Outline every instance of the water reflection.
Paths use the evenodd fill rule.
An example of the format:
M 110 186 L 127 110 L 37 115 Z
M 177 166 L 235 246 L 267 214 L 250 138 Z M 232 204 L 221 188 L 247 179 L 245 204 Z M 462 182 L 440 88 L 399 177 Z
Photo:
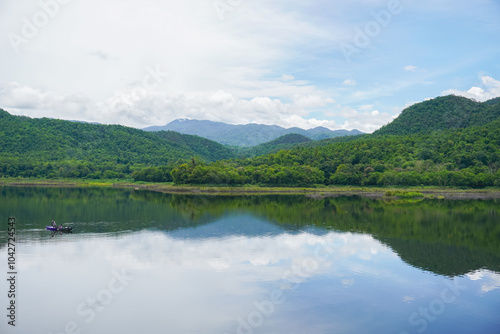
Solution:
M 0 216 L 16 215 L 21 241 L 18 246 L 20 280 L 19 311 L 22 316 L 15 331 L 0 323 L 0 333 L 59 333 L 71 328 L 86 333 L 398 333 L 445 333 L 496 333 L 500 325 L 497 315 L 500 293 L 498 237 L 498 204 L 493 201 L 425 201 L 416 204 L 398 205 L 358 198 L 314 199 L 294 196 L 244 197 L 190 197 L 108 189 L 2 189 Z M 53 217 L 76 228 L 73 234 L 52 236 L 41 228 Z M 6 251 L 4 242 L 0 250 L 4 255 Z
M 449 284 L 457 286 L 458 292 L 452 303 L 446 305 L 448 310 L 435 324 L 444 323 L 456 333 L 467 333 L 472 328 L 485 328 L 484 319 L 495 325 L 496 316 L 488 317 L 498 305 L 500 275 L 484 270 L 450 280 L 406 267 L 391 249 L 367 235 L 332 232 L 320 236 L 308 233 L 271 235 L 261 237 L 229 236 L 224 238 L 180 239 L 159 231 L 143 231 L 116 236 L 36 244 L 23 247 L 23 260 L 19 269 L 23 276 L 20 304 L 26 317 L 19 327 L 28 332 L 48 333 L 64 326 L 71 320 L 87 333 L 173 332 L 178 333 L 305 333 L 377 333 L 421 328 L 407 322 L 410 315 L 429 305 Z M 130 279 L 118 294 L 105 293 L 117 271 Z M 469 320 L 466 327 L 455 321 L 464 317 Z M 51 319 L 53 310 L 58 310 L 58 319 Z M 424 317 L 418 314 L 414 323 L 420 323 Z M 439 333 L 435 325 L 429 333 Z
M 180 238 L 220 238 L 233 235 L 256 236 L 306 232 L 322 235 L 331 230 L 342 232 L 355 232 L 369 234 L 391 248 L 408 264 L 440 275 L 453 276 L 461 275 L 483 268 L 500 272 L 500 208 L 498 200 L 481 201 L 477 200 L 448 201 L 438 200 L 427 200 L 417 203 L 397 204 L 363 198 L 349 197 L 314 199 L 298 196 L 252 196 L 228 197 L 168 195 L 141 191 L 109 189 L 0 188 L 0 215 L 6 217 L 15 214 L 25 242 L 39 241 L 44 242 L 50 239 L 43 227 L 52 219 L 75 228 L 72 236 L 62 236 L 68 238 L 102 237 L 146 230 L 164 231 Z M 0 240 L 0 245 L 4 246 L 5 240 Z

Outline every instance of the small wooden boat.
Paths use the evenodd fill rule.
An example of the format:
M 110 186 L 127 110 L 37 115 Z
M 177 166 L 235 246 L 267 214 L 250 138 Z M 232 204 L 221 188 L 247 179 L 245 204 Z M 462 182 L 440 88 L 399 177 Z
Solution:
M 53 231 L 68 232 L 72 232 L 72 227 L 58 227 L 50 226 L 46 226 L 46 229 L 49 230 Z

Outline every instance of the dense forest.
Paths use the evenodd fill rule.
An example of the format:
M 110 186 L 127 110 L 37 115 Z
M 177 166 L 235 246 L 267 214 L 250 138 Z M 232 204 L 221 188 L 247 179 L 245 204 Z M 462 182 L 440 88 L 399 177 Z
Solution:
M 196 156 L 208 162 L 233 157 L 233 151 L 222 145 L 201 137 L 170 132 L 161 132 L 153 133 L 118 125 L 101 125 L 44 118 L 38 119 L 11 115 L 0 108 L 0 176 L 17 177 L 37 177 L 52 178 L 56 177 L 77 178 L 120 178 L 129 177 L 133 171 L 149 166 L 161 166 L 186 161 Z
M 405 109 L 397 119 L 372 134 L 312 141 L 298 134 L 291 134 L 249 149 L 231 148 L 197 136 L 185 135 L 170 131 L 150 132 L 114 125 L 100 125 L 48 119 L 33 119 L 11 115 L 0 109 L 0 177 L 36 177 L 51 178 L 62 177 L 85 178 L 132 178 L 137 181 L 164 182 L 199 185 L 213 184 L 218 185 L 304 186 L 325 185 L 388 186 L 416 186 L 427 185 L 481 188 L 500 185 L 500 98 L 482 103 L 455 96 L 445 96 L 417 104 Z
M 288 134 L 265 143 L 254 146 L 255 147 L 236 149 L 238 157 L 253 157 L 267 154 L 293 148 L 299 144 L 307 143 L 308 142 L 312 142 L 314 141 L 304 135 L 296 134 Z
M 471 100 L 464 97 L 450 95 L 442 97 L 416 104 L 404 110 L 401 115 L 389 124 L 376 131 L 373 135 L 405 135 L 417 133 L 438 131 L 452 129 L 466 128 L 472 126 L 476 126 L 485 125 L 500 118 L 500 99 L 495 99 L 482 103 Z
M 331 185 L 384 186 L 416 186 L 427 185 L 481 188 L 491 186 L 500 186 L 500 104 L 498 99 L 482 103 L 455 96 L 446 96 L 420 103 L 408 108 L 394 121 L 371 135 L 364 135 L 303 144 L 297 148 L 245 159 L 221 161 L 210 164 L 184 164 L 172 170 L 173 181 L 179 184 L 251 184 L 284 186 L 322 184 Z
M 461 130 L 452 130 L 403 136 L 381 136 L 311 148 L 302 147 L 248 159 L 220 161 L 209 164 L 183 164 L 172 171 L 173 181 L 180 184 L 253 184 L 286 186 L 311 184 L 377 186 L 413 186 L 428 185 L 466 187 L 475 187 L 500 186 L 500 121 L 496 121 L 484 126 L 472 127 Z

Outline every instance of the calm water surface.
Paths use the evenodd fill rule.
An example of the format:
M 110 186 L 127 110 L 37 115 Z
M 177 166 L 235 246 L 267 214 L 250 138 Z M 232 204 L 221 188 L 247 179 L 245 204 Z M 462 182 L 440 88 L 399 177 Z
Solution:
M 3 275 L 7 277 L 7 217 L 15 216 L 17 232 L 17 315 L 15 328 L 7 324 L 8 282 L 3 278 L 0 285 L 0 302 L 3 310 L 0 333 L 222 333 L 500 333 L 500 206 L 498 201 L 460 201 L 426 200 L 418 202 L 389 202 L 352 197 L 314 199 L 301 196 L 261 196 L 221 197 L 168 195 L 140 191 L 109 189 L 4 188 L 0 188 L 0 216 L 1 220 L 0 265 Z M 44 229 L 52 220 L 74 228 L 73 234 L 54 234 Z

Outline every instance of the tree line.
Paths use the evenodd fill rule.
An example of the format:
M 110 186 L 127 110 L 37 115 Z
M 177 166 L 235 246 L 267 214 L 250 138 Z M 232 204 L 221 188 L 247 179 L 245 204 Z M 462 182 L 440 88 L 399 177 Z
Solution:
M 487 125 L 463 129 L 442 131 L 401 136 L 385 136 L 363 137 L 357 140 L 310 148 L 301 147 L 247 159 L 236 159 L 220 161 L 209 164 L 194 161 L 190 164 L 185 164 L 169 169 L 173 182 L 180 184 L 226 184 L 231 185 L 252 184 L 278 186 L 311 186 L 317 184 L 328 185 L 383 186 L 414 186 L 427 185 L 481 188 L 491 186 L 500 186 L 500 120 Z M 137 180 L 142 178 L 135 174 Z

